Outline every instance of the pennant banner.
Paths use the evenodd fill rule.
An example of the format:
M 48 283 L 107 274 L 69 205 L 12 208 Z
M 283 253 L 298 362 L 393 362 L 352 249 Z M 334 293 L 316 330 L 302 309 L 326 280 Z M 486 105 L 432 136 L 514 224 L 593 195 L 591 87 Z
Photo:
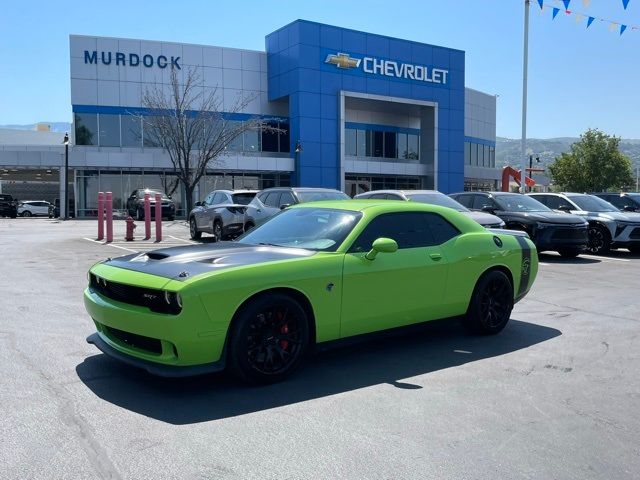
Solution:
M 626 10 L 629 3 L 629 0 L 622 0 L 623 6 L 625 10 Z
M 618 31 L 620 36 L 629 28 L 633 31 L 640 31 L 640 25 L 630 25 L 608 19 L 587 15 L 583 12 L 579 12 L 574 10 L 569 10 L 569 7 L 571 0 L 545 0 L 538 0 L 538 4 L 541 6 L 540 13 L 542 15 L 548 6 L 552 11 L 552 20 L 555 20 L 559 12 L 563 10 L 566 15 L 574 15 L 575 23 L 580 24 L 586 17 L 586 29 L 588 29 L 596 19 L 608 25 L 608 31 Z M 626 9 L 631 0 L 623 0 L 623 6 Z M 586 7 L 590 5 L 590 0 L 583 0 L 582 4 Z M 558 6 L 551 6 L 551 4 L 555 4 Z
M 560 10 L 560 9 L 555 7 L 553 8 L 552 19 L 555 19 Z
M 626 29 L 628 27 L 625 25 L 620 25 L 620 35 L 622 35 Z
M 541 10 L 543 9 L 544 5 L 544 0 L 538 0 L 538 4 L 539 4 Z
M 587 28 L 589 28 L 595 19 L 595 17 L 593 17 L 589 16 L 588 19 L 587 24 Z
M 613 31 L 617 28 L 617 24 L 615 22 L 611 22 L 609 25 L 609 31 Z
M 571 0 L 562 0 L 565 7 L 565 10 L 568 10 L 569 6 Z

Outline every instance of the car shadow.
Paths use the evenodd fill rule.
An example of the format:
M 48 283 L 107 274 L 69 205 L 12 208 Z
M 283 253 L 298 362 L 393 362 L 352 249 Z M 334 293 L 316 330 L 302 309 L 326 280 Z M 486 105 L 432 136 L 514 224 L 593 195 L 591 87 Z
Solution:
M 539 253 L 539 261 L 547 263 L 568 264 L 592 264 L 601 263 L 601 260 L 593 258 L 586 258 L 581 256 L 573 257 L 563 257 L 559 255 L 555 254 L 545 253 Z
M 100 398 L 125 409 L 171 424 L 184 425 L 227 418 L 261 411 L 385 383 L 404 389 L 419 389 L 423 387 L 401 380 L 508 353 L 529 347 L 561 335 L 560 330 L 512 319 L 503 332 L 495 336 L 481 336 L 468 334 L 456 323 L 436 323 L 414 332 L 327 351 L 314 355 L 296 375 L 281 383 L 265 386 L 247 386 L 238 383 L 221 373 L 197 377 L 173 379 L 155 377 L 143 371 L 120 363 L 102 354 L 88 357 L 75 368 L 81 381 Z

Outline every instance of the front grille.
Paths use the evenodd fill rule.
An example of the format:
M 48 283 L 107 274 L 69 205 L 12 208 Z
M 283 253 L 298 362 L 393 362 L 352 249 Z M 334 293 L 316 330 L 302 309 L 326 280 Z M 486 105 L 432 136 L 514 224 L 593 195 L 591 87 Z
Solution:
M 583 227 L 579 228 L 557 228 L 554 232 L 552 236 L 553 240 L 587 240 L 587 229 Z
M 111 327 L 103 326 L 108 336 L 112 337 L 129 346 L 159 355 L 162 353 L 162 346 L 160 340 L 120 330 Z
M 119 302 L 146 307 L 155 312 L 164 313 L 177 314 L 181 312 L 176 305 L 166 303 L 164 299 L 164 291 L 133 286 L 106 280 L 98 277 L 92 273 L 90 275 L 90 288 L 96 292 L 106 297 Z
M 631 233 L 630 235 L 630 239 L 640 239 L 640 227 L 636 227 Z

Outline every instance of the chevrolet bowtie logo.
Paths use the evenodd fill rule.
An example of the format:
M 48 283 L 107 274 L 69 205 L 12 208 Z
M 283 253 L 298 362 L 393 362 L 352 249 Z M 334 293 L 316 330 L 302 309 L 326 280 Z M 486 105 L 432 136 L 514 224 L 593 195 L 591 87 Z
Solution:
M 329 54 L 326 58 L 325 63 L 333 64 L 342 69 L 356 68 L 360 66 L 361 59 L 351 58 L 349 54 L 341 53 L 336 54 Z

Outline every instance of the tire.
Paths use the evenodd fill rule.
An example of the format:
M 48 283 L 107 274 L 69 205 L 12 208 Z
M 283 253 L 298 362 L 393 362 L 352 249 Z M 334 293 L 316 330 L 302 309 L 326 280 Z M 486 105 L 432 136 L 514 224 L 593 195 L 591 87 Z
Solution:
M 144 210 L 142 209 L 137 209 L 136 218 L 139 221 L 143 221 L 144 219 Z
M 222 240 L 222 225 L 220 221 L 216 220 L 214 222 L 212 231 L 215 239 L 215 242 L 218 242 Z
M 27 210 L 27 211 L 22 212 L 21 216 L 24 217 L 31 217 L 32 215 L 32 213 L 31 212 Z
M 302 307 L 289 296 L 282 294 L 271 294 L 257 297 L 244 306 L 235 316 L 230 331 L 227 356 L 229 372 L 242 381 L 254 384 L 265 384 L 278 382 L 288 377 L 298 369 L 303 362 L 308 349 L 309 339 L 309 327 L 307 315 Z
M 175 220 L 175 216 L 172 215 L 168 217 L 168 221 L 173 221 Z
M 587 249 L 589 253 L 596 254 L 605 254 L 610 251 L 611 239 L 608 230 L 599 225 L 590 225 L 588 231 L 588 238 Z
M 497 334 L 507 325 L 514 305 L 513 296 L 513 287 L 509 279 L 502 271 L 493 270 L 484 274 L 478 281 L 473 292 L 469 306 L 463 323 L 467 328 L 475 333 L 484 334 Z
M 559 250 L 558 252 L 562 257 L 567 258 L 574 258 L 578 256 L 581 252 L 580 250 L 570 249 L 566 249 L 568 250 Z
M 201 238 L 202 234 L 197 228 L 197 225 L 194 217 L 191 217 L 189 221 L 189 225 L 190 235 L 192 239 L 197 240 Z
M 627 248 L 631 253 L 636 254 L 640 254 L 640 246 L 631 246 Z
M 251 222 L 247 222 L 244 226 L 244 230 L 245 232 L 253 228 L 254 228 L 255 225 Z

